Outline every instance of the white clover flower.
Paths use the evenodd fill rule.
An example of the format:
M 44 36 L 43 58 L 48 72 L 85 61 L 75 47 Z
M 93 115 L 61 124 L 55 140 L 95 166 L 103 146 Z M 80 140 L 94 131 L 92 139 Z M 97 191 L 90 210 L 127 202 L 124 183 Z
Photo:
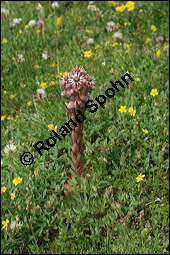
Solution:
M 46 94 L 44 89 L 38 89 L 36 90 L 38 98 L 39 99 L 44 99 L 42 98 L 46 97 Z
M 53 9 L 58 8 L 60 7 L 58 3 L 59 2 L 53 2 L 51 6 Z
M 22 20 L 21 18 L 14 18 L 12 22 L 16 25 L 20 23 Z
M 10 155 L 8 154 L 12 153 L 16 151 L 16 146 L 13 144 L 9 144 L 5 146 L 4 150 L 5 154 Z
M 9 14 L 9 10 L 4 8 L 1 8 L 1 15 L 5 17 L 7 17 Z
M 37 12 L 38 11 L 41 11 L 43 7 L 42 6 L 39 2 L 36 7 Z
M 88 5 L 87 8 L 89 10 L 95 11 L 96 12 L 101 10 L 95 5 Z
M 122 33 L 118 31 L 119 32 L 115 32 L 113 35 L 113 38 L 116 39 L 122 39 L 123 37 Z
M 48 51 L 44 51 L 42 54 L 42 56 L 46 61 L 46 59 L 51 57 L 51 55 Z
M 13 232 L 15 229 L 20 230 L 22 228 L 23 224 L 24 223 L 20 222 L 12 221 L 10 225 L 10 228 Z
M 113 30 L 113 28 L 114 30 L 116 26 L 114 22 L 110 21 L 112 22 L 108 22 L 107 24 L 107 28 L 106 26 L 107 31 L 109 31 L 109 32 Z
M 92 38 L 88 38 L 86 42 L 88 44 L 94 44 L 94 39 Z
M 18 55 L 17 62 L 21 63 L 21 62 L 25 61 L 25 57 L 24 59 L 23 54 L 18 54 L 17 57 Z
M 36 21 L 34 20 L 30 20 L 28 24 L 30 28 L 31 27 L 34 27 L 36 25 Z

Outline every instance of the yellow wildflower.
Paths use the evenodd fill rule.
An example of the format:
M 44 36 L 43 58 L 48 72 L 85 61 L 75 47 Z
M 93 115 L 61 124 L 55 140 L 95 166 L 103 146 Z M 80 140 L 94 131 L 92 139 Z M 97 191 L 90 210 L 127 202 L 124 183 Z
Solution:
M 95 49 L 99 49 L 100 47 L 100 45 L 96 45 L 95 48 Z
M 24 84 L 20 86 L 23 88 L 25 88 L 27 86 Z
M 22 180 L 23 178 L 18 177 L 14 179 L 13 180 L 12 182 L 15 186 L 22 182 Z
M 1 188 L 1 193 L 3 193 L 8 189 L 4 186 L 2 187 Z
M 28 28 L 29 26 L 27 23 L 24 27 L 24 28 Z
M 15 193 L 10 193 L 11 198 L 13 201 L 16 196 Z
M 1 120 L 4 120 L 6 117 L 6 115 L 2 115 L 4 116 L 1 116 Z
M 123 12 L 126 8 L 126 6 L 125 5 L 121 5 L 121 6 L 116 7 L 116 11 L 119 12 Z
M 16 222 L 19 222 L 19 218 L 20 217 L 16 216 Z
M 92 52 L 93 51 L 85 51 L 84 53 L 84 57 L 91 57 L 93 55 Z
M 110 46 L 115 47 L 119 44 L 116 42 L 115 42 Z
M 60 25 L 61 23 L 62 25 L 62 17 L 58 17 L 57 19 L 56 17 L 56 26 Z
M 39 65 L 34 65 L 35 70 L 36 69 L 40 68 Z
M 16 59 L 13 55 L 12 60 L 15 61 L 16 61 Z
M 132 108 L 134 107 L 130 107 L 128 111 L 129 111 L 130 115 L 131 116 L 135 116 L 136 112 L 137 111 Z
M 133 79 L 137 82 L 140 81 L 140 78 L 135 78 Z
M 148 130 L 146 129 L 142 129 L 143 132 L 147 134 L 148 134 Z
M 54 81 L 50 81 L 50 85 L 55 85 L 55 82 Z
M 116 1 L 108 1 L 109 5 L 111 6 L 115 6 L 116 5 Z
M 151 40 L 151 38 L 147 38 L 145 42 L 145 43 L 149 43 Z
M 38 29 L 37 28 L 36 33 L 40 33 L 41 31 L 42 30 Z
M 91 30 L 86 29 L 85 32 L 91 34 L 94 32 Z
M 125 43 L 124 46 L 125 49 L 130 49 L 130 45 Z
M 137 183 L 138 182 L 143 181 L 143 179 L 145 176 L 146 175 L 142 175 L 141 172 L 136 178 Z
M 21 34 L 24 32 L 21 30 L 19 30 L 18 33 Z
M 28 106 L 31 106 L 32 104 L 31 100 L 30 102 L 29 100 L 27 103 Z
M 3 42 L 4 44 L 8 42 L 6 38 L 3 38 L 2 40 L 2 44 Z
M 6 221 L 2 221 L 2 225 L 3 225 L 2 229 L 7 228 L 9 223 L 9 220 L 7 218 Z
M 126 112 L 126 106 L 120 106 L 119 110 L 118 111 L 122 112 L 120 113 Z
M 57 131 L 58 126 L 56 125 L 54 126 L 53 124 L 49 124 L 48 126 L 49 130 L 54 130 L 56 133 Z
M 10 116 L 6 118 L 8 119 L 8 120 L 12 118 Z
M 5 94 L 8 92 L 5 90 L 2 92 Z
M 129 22 L 124 22 L 124 24 L 125 28 L 126 26 L 130 26 L 132 24 Z
M 161 51 L 158 49 L 156 53 L 157 56 L 159 57 L 161 55 Z
M 54 63 L 50 66 L 55 67 L 58 65 Z
M 108 41 L 105 43 L 105 47 L 106 46 L 110 45 L 110 41 Z
M 45 82 L 41 82 L 40 85 L 40 87 L 44 89 L 47 88 L 47 83 Z
M 126 5 L 124 6 L 126 7 L 128 11 L 130 11 L 134 10 L 135 6 L 134 2 L 132 1 L 127 1 Z
M 164 46 L 163 50 L 168 49 L 169 48 L 169 44 L 165 46 Z
M 11 99 L 15 98 L 15 95 L 11 94 L 10 97 Z
M 67 75 L 69 73 L 67 72 L 63 72 L 63 75 Z
M 151 27 L 150 27 L 152 31 L 155 31 L 153 32 L 157 31 L 157 29 L 155 25 L 151 25 Z
M 154 96 L 158 95 L 158 90 L 156 89 L 152 89 L 150 93 L 150 95 L 154 97 Z

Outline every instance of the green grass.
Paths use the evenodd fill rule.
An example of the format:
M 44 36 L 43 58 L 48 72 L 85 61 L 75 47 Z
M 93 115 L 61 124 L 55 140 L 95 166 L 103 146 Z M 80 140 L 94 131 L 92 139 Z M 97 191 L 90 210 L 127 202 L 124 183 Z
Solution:
M 2 202 L 2 221 L 9 220 L 8 227 L 1 230 L 2 240 L 2 254 L 60 254 L 64 253 L 79 254 L 168 254 L 169 237 L 168 220 L 168 76 L 168 39 L 168 1 L 135 1 L 135 8 L 131 11 L 116 12 L 116 7 L 125 4 L 125 1 L 116 2 L 116 6 L 111 6 L 109 2 L 99 1 L 93 2 L 101 10 L 96 12 L 87 9 L 88 1 L 59 1 L 60 8 L 53 10 L 50 1 L 41 1 L 43 8 L 40 12 L 35 9 L 37 1 L 10 1 L 6 3 L 2 2 L 2 7 L 9 10 L 9 15 L 2 19 L 2 58 L 1 62 L 2 66 L 2 111 L 1 115 L 2 135 L 2 166 L 1 187 L 7 187 L 6 191 L 1 194 Z M 61 128 L 67 120 L 67 113 L 64 107 L 64 101 L 60 94 L 62 90 L 59 84 L 61 73 L 68 72 L 76 65 L 83 66 L 87 73 L 96 79 L 95 87 L 89 99 L 93 100 L 99 95 L 104 95 L 107 88 L 111 87 L 110 81 L 118 81 L 127 71 L 135 79 L 139 77 L 139 81 L 129 81 L 129 85 L 116 94 L 114 99 L 108 98 L 103 110 L 100 106 L 96 113 L 85 112 L 86 119 L 84 123 L 85 162 L 86 170 L 82 177 L 77 179 L 81 184 L 74 192 L 64 193 L 64 185 L 71 170 L 70 150 L 71 146 L 69 134 L 48 151 L 43 151 L 43 156 L 39 156 L 32 145 L 40 140 L 45 141 L 49 136 L 53 136 L 52 132 L 48 131 L 48 125 L 53 124 Z M 25 151 L 31 152 L 35 158 L 35 162 L 29 166 L 21 165 L 20 156 Z M 45 19 L 44 28 L 33 27 L 23 28 L 31 19 Z M 36 94 L 41 82 L 47 82 L 46 97 L 42 100 L 38 100 Z M 11 222 L 17 218 L 23 223 L 22 228 L 13 232 L 10 227 Z M 3 150 L 7 144 L 14 144 L 18 150 L 8 155 Z M 110 33 L 105 29 L 109 20 L 115 22 L 117 28 Z M 9 30 L 9 23 L 14 18 L 22 18 L 21 23 Z M 121 30 L 124 39 L 115 41 L 112 34 Z M 22 182 L 16 186 L 11 181 L 17 177 L 23 177 Z M 17 54 L 23 54 L 25 59 L 21 64 L 17 62 Z M 145 176 L 142 182 L 136 183 L 136 177 L 141 173 Z M 42 58 L 42 53 L 46 50 L 50 53 L 50 57 L 46 60 Z M 135 116 L 130 116 L 128 110 L 130 106 L 136 110 Z M 90 37 L 94 38 L 94 45 L 87 45 L 86 40 Z M 88 58 L 83 56 L 85 51 L 92 51 L 92 57 Z M 152 89 L 158 89 L 158 95 L 154 97 L 150 95 Z M 118 111 L 121 105 L 126 106 L 127 112 L 123 113 Z M 57 17 L 62 17 L 62 24 L 56 26 Z M 165 38 L 162 42 L 157 42 L 156 38 L 161 35 Z M 15 199 L 11 200 L 10 193 L 16 193 Z M 151 29 L 151 25 L 155 25 L 157 29 L 154 33 Z M 92 34 L 87 34 L 86 29 L 93 30 Z M 118 42 L 118 46 L 112 47 L 113 42 Z M 146 38 L 151 38 L 150 42 L 146 44 Z M 126 27 L 123 22 L 131 22 Z M 7 38 L 7 43 L 3 43 L 3 38 Z M 148 134 L 144 133 L 142 129 L 148 130 Z M 55 85 L 50 85 L 51 81 L 55 81 Z M 32 106 L 26 105 L 31 100 Z M 162 53 L 157 56 L 158 49 Z M 12 99 L 9 95 L 16 95 Z M 100 48 L 94 49 L 97 44 Z

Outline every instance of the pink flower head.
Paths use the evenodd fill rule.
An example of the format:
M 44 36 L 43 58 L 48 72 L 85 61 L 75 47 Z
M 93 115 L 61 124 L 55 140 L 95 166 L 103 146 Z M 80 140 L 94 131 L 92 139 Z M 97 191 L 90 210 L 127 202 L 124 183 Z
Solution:
M 156 39 L 157 42 L 162 42 L 164 39 L 164 37 L 162 36 L 158 36 Z
M 86 42 L 86 43 L 90 45 L 90 44 L 94 44 L 94 39 L 92 38 L 88 38 Z
M 86 71 L 81 67 L 75 66 L 77 67 L 73 68 L 71 72 L 66 75 L 63 75 L 60 81 L 60 84 L 64 87 L 64 91 L 61 94 L 61 96 L 65 97 L 67 102 L 68 102 L 67 109 L 70 110 L 75 108 L 76 107 L 83 107 L 86 99 L 87 99 L 88 95 L 89 97 L 91 92 L 94 88 L 94 84 L 95 84 L 94 78 L 86 74 Z
M 41 19 L 37 21 L 37 25 L 38 27 L 42 27 L 44 25 L 45 21 Z

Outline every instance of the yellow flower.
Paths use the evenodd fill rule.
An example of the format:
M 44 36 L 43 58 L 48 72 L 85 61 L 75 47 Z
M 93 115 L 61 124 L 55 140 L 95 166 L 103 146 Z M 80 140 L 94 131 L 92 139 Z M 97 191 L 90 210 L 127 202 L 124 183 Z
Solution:
M 91 34 L 94 32 L 91 30 L 86 29 L 85 32 Z
M 145 43 L 149 43 L 151 40 L 151 38 L 147 38 L 145 42 Z
M 11 198 L 13 201 L 16 196 L 15 193 L 10 193 Z
M 34 65 L 35 70 L 36 69 L 40 68 L 39 65 Z
M 157 56 L 159 57 L 161 55 L 161 51 L 158 49 L 156 53 Z
M 8 42 L 6 38 L 3 38 L 2 40 L 2 44 L 3 42 L 4 44 Z
M 157 31 L 157 29 L 155 25 L 151 25 L 151 27 L 150 27 L 152 31 L 155 31 L 153 32 Z
M 15 61 L 16 61 L 16 59 L 13 55 L 12 60 Z
M 120 106 L 119 110 L 118 111 L 122 112 L 120 113 L 126 112 L 126 106 Z
M 67 75 L 69 73 L 67 72 L 63 72 L 63 75 Z
M 24 32 L 21 30 L 19 30 L 18 33 L 21 34 Z
M 105 43 L 105 47 L 106 46 L 110 45 L 110 41 L 108 41 Z
M 135 6 L 134 7 L 134 2 L 132 1 L 128 1 L 125 6 L 128 10 L 129 11 L 130 11 L 134 10 Z
M 49 130 L 53 130 L 54 126 L 53 124 L 49 124 L 48 127 Z
M 53 129 L 56 133 L 57 131 L 58 126 L 56 124 L 55 127 Z
M 141 172 L 136 178 L 137 183 L 138 182 L 143 181 L 143 179 L 145 176 L 146 175 L 142 175 Z
M 84 57 L 91 57 L 93 55 L 91 51 L 88 51 L 84 52 Z
M 5 94 L 8 92 L 5 90 L 2 92 Z
M 136 112 L 137 111 L 132 108 L 134 107 L 130 107 L 128 111 L 129 111 L 130 115 L 131 116 L 135 116 Z
M 124 24 L 125 28 L 126 26 L 130 26 L 132 24 L 129 22 L 124 22 Z
M 12 182 L 15 186 L 22 182 L 22 180 L 23 178 L 18 177 L 14 179 L 13 180 Z
M 100 45 L 96 45 L 95 48 L 95 49 L 99 49 L 100 47 Z
M 110 46 L 115 47 L 119 44 L 116 42 L 115 42 Z
M 116 1 L 108 1 L 109 5 L 111 6 L 115 6 L 116 5 Z
M 123 12 L 125 10 L 126 6 L 125 5 L 121 5 L 121 6 L 116 7 L 116 11 L 119 12 Z
M 27 103 L 28 106 L 31 106 L 32 104 L 31 100 L 30 102 L 29 100 Z
M 23 88 L 25 88 L 27 86 L 24 84 L 20 86 Z
M 36 29 L 36 33 L 40 33 L 42 31 L 38 29 L 37 31 Z
M 50 81 L 50 85 L 55 85 L 55 82 L 54 81 Z
M 125 43 L 124 46 L 125 49 L 130 49 L 130 45 Z
M 44 89 L 47 88 L 47 83 L 45 82 L 41 82 L 40 85 L 40 87 Z
M 50 66 L 55 67 L 58 65 L 54 63 Z
M 56 17 L 56 26 L 60 25 L 61 23 L 62 25 L 62 17 L 58 17 L 57 19 Z
M 150 95 L 154 97 L 154 96 L 158 95 L 158 90 L 156 89 L 152 89 L 150 93 Z
M 19 222 L 19 218 L 20 217 L 16 216 L 16 222 Z
M 169 48 L 169 44 L 165 46 L 164 46 L 163 50 L 168 49 Z
M 1 193 L 3 193 L 8 189 L 4 186 L 2 187 L 1 188 Z
M 12 118 L 10 116 L 6 118 L 8 119 L 8 120 Z
M 137 82 L 140 81 L 140 78 L 135 78 L 133 79 Z
M 39 209 L 41 207 L 38 205 L 37 204 L 36 209 Z
M 15 98 L 15 95 L 12 95 L 11 93 L 10 97 L 11 99 Z
M 27 23 L 24 27 L 24 28 L 28 28 L 29 26 Z
M 4 120 L 6 117 L 6 115 L 2 115 L 4 116 L 1 116 L 1 120 Z
M 3 225 L 2 229 L 7 228 L 9 223 L 9 220 L 7 218 L 6 221 L 2 221 L 2 225 Z
M 148 134 L 148 130 L 146 129 L 142 129 L 143 132 L 147 134 Z

